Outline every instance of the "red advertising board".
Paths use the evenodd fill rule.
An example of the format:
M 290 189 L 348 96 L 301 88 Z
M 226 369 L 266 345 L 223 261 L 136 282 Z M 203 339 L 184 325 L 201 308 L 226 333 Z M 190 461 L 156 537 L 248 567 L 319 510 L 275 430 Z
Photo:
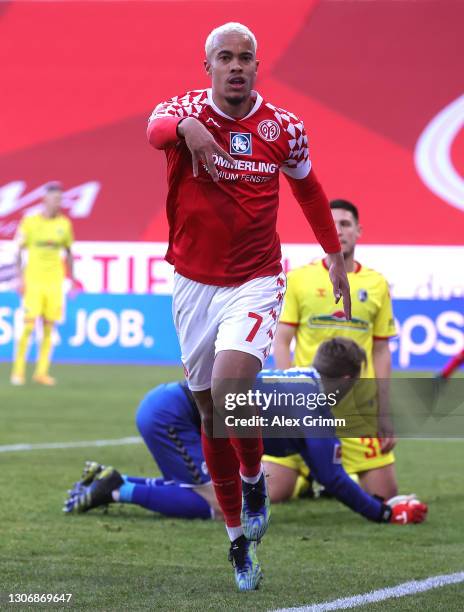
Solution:
M 283 4 L 255 0 L 248 2 L 219 1 L 189 2 L 4 2 L 0 4 L 0 54 L 2 94 L 0 100 L 0 240 L 11 238 L 21 214 L 39 201 L 43 184 L 52 179 L 60 179 L 66 188 L 65 201 L 79 240 L 112 241 L 166 241 L 165 201 L 165 155 L 149 148 L 145 135 L 147 117 L 159 100 L 210 84 L 203 68 L 204 41 L 211 28 L 230 20 L 243 22 L 256 32 L 260 62 L 257 90 L 268 100 L 301 116 L 306 123 L 314 166 L 329 196 L 349 198 L 360 206 L 366 244 L 461 245 L 464 232 L 464 54 L 464 2 L 356 1 L 289 1 Z M 299 243 L 315 241 L 288 189 L 283 182 L 279 226 L 282 242 Z

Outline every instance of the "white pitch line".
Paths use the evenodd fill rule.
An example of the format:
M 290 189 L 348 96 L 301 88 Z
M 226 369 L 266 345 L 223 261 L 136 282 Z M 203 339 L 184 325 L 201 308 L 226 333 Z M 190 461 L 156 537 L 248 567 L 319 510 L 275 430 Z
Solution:
M 77 448 L 96 447 L 115 446 L 137 444 L 142 443 L 142 439 L 139 437 L 126 437 L 126 438 L 103 440 L 65 442 L 45 443 L 29 444 L 25 443 L 21 444 L 5 445 L 0 445 L 0 453 L 7 452 L 14 452 L 29 451 L 53 449 L 64 449 Z
M 272 611 L 274 612 L 324 612 L 334 610 L 345 610 L 393 598 L 398 598 L 407 596 L 452 584 L 464 582 L 464 571 L 452 574 L 433 576 L 423 580 L 406 582 L 393 587 L 386 588 L 328 602 L 299 607 L 285 608 Z

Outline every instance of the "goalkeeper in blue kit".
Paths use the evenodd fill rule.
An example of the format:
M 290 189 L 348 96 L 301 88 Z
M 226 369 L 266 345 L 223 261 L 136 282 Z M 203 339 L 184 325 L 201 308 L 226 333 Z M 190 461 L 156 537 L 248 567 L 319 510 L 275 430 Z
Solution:
M 113 502 L 135 504 L 166 516 L 182 518 L 222 518 L 202 453 L 199 414 L 190 391 L 184 382 L 161 384 L 149 392 L 142 401 L 137 411 L 136 422 L 143 439 L 163 475 L 161 478 L 147 478 L 122 475 L 112 467 L 106 467 L 96 462 L 87 462 L 81 480 L 74 484 L 65 502 L 64 511 L 68 513 L 84 512 Z M 368 494 L 348 476 L 341 464 L 341 444 L 333 433 L 321 430 L 321 437 L 308 436 L 304 437 L 264 437 L 265 454 L 282 457 L 300 453 L 314 478 L 333 497 L 371 521 L 397 524 L 418 523 L 425 521 L 428 508 L 413 495 L 399 495 L 389 500 L 383 500 Z M 365 358 L 364 351 L 352 340 L 335 338 L 321 344 L 315 356 L 313 367 L 277 371 L 263 370 L 258 377 L 259 382 L 278 380 L 280 387 L 289 393 L 294 392 L 290 383 L 303 380 L 312 394 L 325 392 L 336 379 L 341 394 L 347 393 L 358 377 Z M 273 489 L 271 485 L 270 495 L 273 502 Z

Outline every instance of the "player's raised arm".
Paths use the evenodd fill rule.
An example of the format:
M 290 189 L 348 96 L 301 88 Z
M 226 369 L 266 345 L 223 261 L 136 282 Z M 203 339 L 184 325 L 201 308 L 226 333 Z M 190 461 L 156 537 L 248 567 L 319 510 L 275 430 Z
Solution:
M 150 117 L 147 132 L 149 143 L 157 149 L 165 149 L 176 144 L 181 140 L 185 140 L 185 144 L 191 152 L 194 177 L 198 177 L 198 163 L 203 162 L 215 183 L 219 178 L 213 159 L 213 153 L 235 166 L 235 160 L 224 150 L 218 145 L 211 134 L 197 118 L 198 114 L 194 110 L 194 104 L 182 104 L 175 98 L 167 102 L 159 104 L 155 109 Z
M 299 203 L 305 216 L 309 222 L 319 243 L 327 254 L 330 260 L 329 275 L 332 284 L 336 303 L 342 298 L 345 315 L 347 319 L 351 319 L 351 301 L 349 284 L 336 228 L 332 216 L 328 200 L 308 160 L 308 173 L 302 176 L 288 168 L 283 169 L 295 197 Z
M 179 141 L 179 136 L 177 129 L 179 122 L 183 119 L 189 116 L 196 116 L 192 106 L 183 105 L 177 96 L 167 101 L 157 105 L 151 115 L 148 121 L 147 134 L 148 141 L 154 148 L 162 150 L 174 145 Z
M 295 133 L 298 128 L 299 134 L 295 134 L 295 138 L 289 141 L 290 151 L 289 157 L 281 168 L 289 183 L 293 194 L 299 203 L 305 216 L 309 222 L 318 241 L 330 259 L 329 275 L 332 283 L 336 303 L 342 298 L 346 318 L 351 319 L 351 301 L 349 284 L 336 228 L 332 216 L 328 200 L 311 166 L 306 136 L 303 123 L 300 122 L 293 126 Z

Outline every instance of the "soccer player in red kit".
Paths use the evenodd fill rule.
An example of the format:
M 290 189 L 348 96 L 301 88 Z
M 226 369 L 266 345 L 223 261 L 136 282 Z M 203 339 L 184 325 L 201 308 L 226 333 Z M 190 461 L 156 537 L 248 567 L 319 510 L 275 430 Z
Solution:
M 256 58 L 257 39 L 249 29 L 239 23 L 227 23 L 213 30 L 207 38 L 205 68 L 212 81 L 211 89 L 192 91 L 157 105 L 149 120 L 148 139 L 155 148 L 164 150 L 167 158 L 168 183 L 167 212 L 169 223 L 169 245 L 166 258 L 175 268 L 173 299 L 173 316 L 179 339 L 186 377 L 202 418 L 202 442 L 204 455 L 224 517 L 231 544 L 229 557 L 234 566 L 236 583 L 240 590 L 257 589 L 262 575 L 256 556 L 256 545 L 266 530 L 271 513 L 261 461 L 263 446 L 259 431 L 252 437 L 213 437 L 212 412 L 223 410 L 225 401 L 225 381 L 254 381 L 270 349 L 285 293 L 286 281 L 282 271 L 280 244 L 276 229 L 278 202 L 279 170 L 284 173 L 318 240 L 328 255 L 335 299 L 343 298 L 346 316 L 350 318 L 349 286 L 337 234 L 326 197 L 312 170 L 304 124 L 295 115 L 264 100 L 253 88 L 259 63 Z

